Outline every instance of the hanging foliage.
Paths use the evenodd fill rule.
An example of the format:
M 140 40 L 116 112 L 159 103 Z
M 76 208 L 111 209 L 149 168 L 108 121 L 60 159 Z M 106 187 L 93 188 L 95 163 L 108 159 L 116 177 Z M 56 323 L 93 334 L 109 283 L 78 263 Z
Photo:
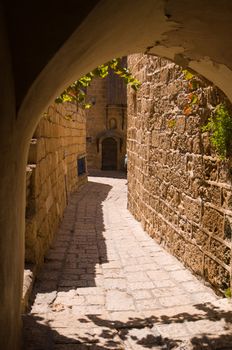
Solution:
M 91 103 L 86 101 L 86 89 L 91 83 L 94 78 L 105 78 L 109 73 L 110 69 L 117 75 L 124 80 L 125 84 L 129 85 L 136 91 L 138 90 L 141 84 L 136 78 L 134 78 L 129 69 L 122 66 L 120 57 L 110 61 L 104 64 L 99 66 L 91 72 L 82 77 L 78 80 L 71 84 L 68 88 L 64 90 L 60 96 L 56 98 L 55 103 L 62 103 L 69 102 L 74 103 L 83 108 L 87 109 L 91 107 Z
M 204 132 L 208 131 L 210 134 L 210 140 L 212 144 L 216 150 L 222 160 L 230 156 L 232 143 L 231 144 L 232 126 L 232 119 L 228 110 L 225 104 L 221 103 L 221 104 L 217 105 L 209 119 L 207 125 L 203 126 L 202 131 Z

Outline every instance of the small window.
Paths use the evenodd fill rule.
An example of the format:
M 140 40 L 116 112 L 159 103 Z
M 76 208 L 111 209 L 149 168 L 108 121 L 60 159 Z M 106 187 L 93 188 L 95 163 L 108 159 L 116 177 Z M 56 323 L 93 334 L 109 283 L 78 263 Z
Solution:
M 77 160 L 78 176 L 80 176 L 85 173 L 86 173 L 86 168 L 85 157 L 82 157 Z
M 117 122 L 115 118 L 111 118 L 109 122 L 109 128 L 112 129 L 117 129 Z
M 88 137 L 90 136 L 86 137 L 86 142 L 88 143 L 92 143 L 92 137 Z

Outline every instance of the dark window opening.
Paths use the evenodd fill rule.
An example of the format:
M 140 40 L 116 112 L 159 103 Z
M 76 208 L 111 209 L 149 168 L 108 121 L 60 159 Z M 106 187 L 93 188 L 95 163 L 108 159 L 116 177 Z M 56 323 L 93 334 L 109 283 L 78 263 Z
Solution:
M 78 176 L 82 175 L 82 174 L 86 173 L 86 166 L 85 157 L 82 157 L 77 160 Z
M 88 143 L 92 143 L 92 137 L 86 137 L 86 142 Z

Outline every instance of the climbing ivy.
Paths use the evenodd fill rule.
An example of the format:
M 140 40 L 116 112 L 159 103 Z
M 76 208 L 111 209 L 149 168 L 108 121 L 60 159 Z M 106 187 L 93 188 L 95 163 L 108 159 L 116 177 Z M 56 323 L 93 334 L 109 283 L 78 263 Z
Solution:
M 224 103 L 219 103 L 214 109 L 211 115 L 208 120 L 207 124 L 202 127 L 202 132 L 210 132 L 210 140 L 212 144 L 219 156 L 222 161 L 229 157 L 230 149 L 232 145 L 232 118 L 229 111 Z M 185 80 L 187 80 L 189 88 L 191 92 L 188 97 L 189 97 L 189 101 L 187 105 L 184 109 L 184 113 L 187 117 L 187 115 L 191 114 L 193 106 L 199 103 L 198 96 L 194 92 L 199 88 L 200 84 L 196 76 L 191 72 L 185 69 L 186 70 L 182 70 Z
M 194 109 L 194 105 L 198 105 L 199 104 L 199 100 L 197 94 L 193 92 L 195 92 L 199 87 L 200 86 L 200 82 L 197 76 L 196 76 L 191 72 L 186 69 L 182 70 L 182 71 L 184 79 L 188 81 L 188 88 L 190 92 L 189 91 L 188 98 L 188 103 L 184 106 L 183 111 L 184 115 L 188 116 L 192 113 Z
M 183 69 L 182 71 L 184 75 L 184 78 L 187 80 L 192 80 L 194 78 L 194 74 L 187 70 L 188 69 Z
M 121 59 L 117 58 L 110 61 L 104 64 L 99 66 L 95 69 L 79 79 L 73 82 L 68 88 L 64 90 L 60 96 L 56 98 L 55 103 L 63 103 L 68 102 L 75 103 L 79 106 L 86 109 L 91 108 L 92 104 L 86 101 L 86 89 L 91 83 L 93 79 L 98 77 L 101 78 L 105 78 L 109 73 L 110 69 L 117 75 L 124 80 L 125 84 L 129 85 L 136 91 L 138 90 L 141 84 L 136 78 L 134 78 L 128 68 L 123 67 L 121 63 Z
M 232 297 L 231 288 L 227 288 L 224 292 L 225 297 L 230 298 Z
M 231 141 L 232 137 L 231 138 L 232 132 L 232 119 L 228 110 L 225 104 L 221 103 L 221 104 L 217 105 L 214 110 L 211 116 L 210 116 L 206 125 L 201 128 L 203 132 L 207 131 L 210 132 L 210 140 L 222 160 L 226 159 L 229 155 L 229 151 L 232 143 Z
M 200 85 L 200 82 L 198 77 L 188 70 L 187 69 L 183 69 L 185 70 L 182 70 L 182 72 L 184 75 L 184 79 L 188 81 L 188 86 L 191 91 L 194 91 L 198 89 Z

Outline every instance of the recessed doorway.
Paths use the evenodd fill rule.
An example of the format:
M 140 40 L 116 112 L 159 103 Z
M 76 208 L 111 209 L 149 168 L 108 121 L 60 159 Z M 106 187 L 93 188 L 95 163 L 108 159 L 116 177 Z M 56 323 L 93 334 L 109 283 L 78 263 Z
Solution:
M 113 138 L 105 138 L 102 142 L 102 170 L 117 170 L 117 143 L 115 139 Z

